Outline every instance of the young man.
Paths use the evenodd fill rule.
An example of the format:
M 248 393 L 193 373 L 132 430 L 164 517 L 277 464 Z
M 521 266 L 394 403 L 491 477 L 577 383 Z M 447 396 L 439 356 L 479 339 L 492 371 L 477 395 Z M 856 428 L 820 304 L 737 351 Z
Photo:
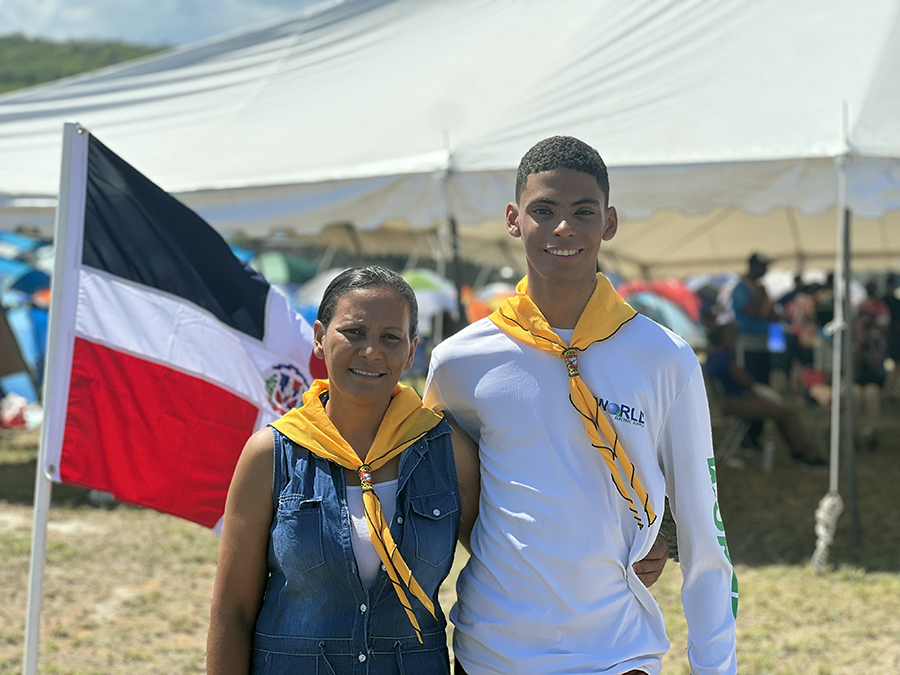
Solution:
M 617 211 L 608 205 L 609 187 L 605 165 L 595 150 L 574 138 L 554 137 L 538 143 L 523 158 L 518 171 L 515 202 L 506 207 L 508 233 L 524 241 L 528 272 L 514 297 L 492 316 L 473 324 L 435 348 L 425 394 L 426 404 L 444 412 L 478 442 L 481 467 L 480 513 L 472 535 L 472 557 L 458 579 L 458 602 L 450 616 L 456 626 L 454 647 L 459 663 L 468 675 L 584 673 L 657 675 L 669 644 L 659 607 L 632 568 L 650 549 L 658 533 L 666 495 L 678 525 L 678 545 L 684 579 L 682 596 L 689 629 L 688 652 L 693 674 L 734 673 L 737 593 L 716 498 L 715 470 L 705 390 L 698 362 L 684 341 L 632 310 L 595 270 L 599 247 L 617 233 Z

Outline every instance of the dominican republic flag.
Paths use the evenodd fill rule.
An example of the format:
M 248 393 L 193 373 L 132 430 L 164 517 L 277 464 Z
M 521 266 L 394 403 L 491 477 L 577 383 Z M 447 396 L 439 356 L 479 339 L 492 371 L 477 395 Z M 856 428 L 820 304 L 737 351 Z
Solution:
M 213 528 L 221 524 L 226 494 L 239 453 L 250 435 L 298 404 L 314 377 L 324 377 L 324 364 L 312 355 L 312 330 L 277 290 L 235 257 L 224 240 L 198 216 L 122 160 L 79 125 L 66 125 L 51 309 L 42 457 L 45 474 L 54 481 L 111 492 L 117 500 L 169 513 Z

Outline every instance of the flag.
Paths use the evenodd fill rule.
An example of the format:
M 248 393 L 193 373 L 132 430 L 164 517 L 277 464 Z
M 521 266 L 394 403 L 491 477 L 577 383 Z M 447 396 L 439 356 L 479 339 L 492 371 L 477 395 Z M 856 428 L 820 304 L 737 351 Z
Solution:
M 324 377 L 324 365 L 312 355 L 312 329 L 289 305 L 287 298 L 234 256 L 227 244 L 204 220 L 134 169 L 79 126 L 65 125 L 72 140 L 64 160 L 61 202 L 57 235 L 57 259 L 53 300 L 60 308 L 51 314 L 50 369 L 45 415 L 49 423 L 43 455 L 45 473 L 54 481 L 110 492 L 117 500 L 169 513 L 213 528 L 220 524 L 229 483 L 243 445 L 251 434 L 298 404 L 314 377 Z

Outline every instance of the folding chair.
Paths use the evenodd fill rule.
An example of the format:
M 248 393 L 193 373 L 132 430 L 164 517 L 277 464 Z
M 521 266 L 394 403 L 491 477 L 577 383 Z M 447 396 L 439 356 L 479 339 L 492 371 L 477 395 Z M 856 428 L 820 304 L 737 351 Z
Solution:
M 714 449 L 714 453 L 718 461 L 728 465 L 740 465 L 741 461 L 736 455 L 750 428 L 751 423 L 735 416 L 724 413 L 722 404 L 726 397 L 725 391 L 721 382 L 716 378 L 704 373 L 711 412 L 714 413 L 728 424 L 727 430 Z

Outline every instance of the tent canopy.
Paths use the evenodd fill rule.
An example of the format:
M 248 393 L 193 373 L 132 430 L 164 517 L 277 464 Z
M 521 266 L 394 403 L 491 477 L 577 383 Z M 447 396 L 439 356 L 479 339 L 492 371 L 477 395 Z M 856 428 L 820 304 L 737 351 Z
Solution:
M 551 134 L 573 134 L 598 148 L 611 170 L 611 201 L 619 210 L 623 226 L 602 255 L 624 273 L 668 274 L 742 267 L 750 250 L 758 249 L 785 263 L 831 266 L 835 251 L 838 192 L 836 158 L 846 156 L 847 204 L 854 214 L 854 264 L 885 268 L 900 260 L 900 0 L 743 0 L 621 3 L 615 0 L 456 0 L 347 0 L 326 2 L 280 22 L 82 76 L 0 97 L 0 226 L 50 225 L 58 181 L 62 123 L 76 120 L 169 192 L 175 194 L 220 230 L 263 236 L 275 230 L 340 238 L 343 224 L 354 224 L 358 243 L 371 251 L 433 250 L 437 223 L 451 214 L 459 224 L 463 256 L 473 261 L 521 265 L 521 249 L 501 224 L 519 158 L 535 142 Z

